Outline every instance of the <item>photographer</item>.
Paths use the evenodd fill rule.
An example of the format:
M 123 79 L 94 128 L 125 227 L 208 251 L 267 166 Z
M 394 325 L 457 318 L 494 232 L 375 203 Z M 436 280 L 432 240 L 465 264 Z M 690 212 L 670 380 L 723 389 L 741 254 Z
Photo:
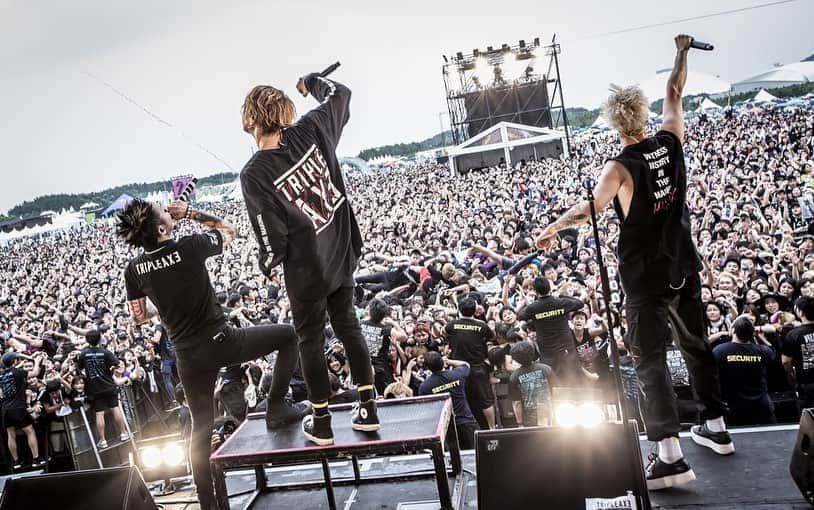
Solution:
M 28 411 L 26 388 L 26 382 L 29 377 L 34 377 L 39 374 L 42 361 L 45 355 L 44 353 L 35 354 L 33 367 L 29 370 L 20 369 L 21 360 L 29 360 L 33 359 L 13 352 L 3 353 L 2 360 L 3 368 L 0 372 L 0 391 L 2 395 L 0 402 L 0 408 L 7 436 L 8 446 L 12 458 L 13 470 L 18 471 L 23 467 L 18 455 L 16 435 L 18 428 L 24 432 L 33 458 L 32 467 L 37 468 L 42 466 L 46 461 L 39 456 L 38 442 L 33 426 L 33 420 Z

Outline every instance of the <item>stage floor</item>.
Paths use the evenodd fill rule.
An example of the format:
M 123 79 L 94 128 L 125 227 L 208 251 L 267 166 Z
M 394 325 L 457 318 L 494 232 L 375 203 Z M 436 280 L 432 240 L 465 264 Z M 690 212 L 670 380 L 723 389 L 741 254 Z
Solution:
M 723 458 L 695 444 L 684 434 L 681 439 L 683 450 L 698 479 L 685 487 L 650 493 L 653 508 L 676 510 L 711 508 L 726 510 L 747 509 L 787 510 L 810 509 L 789 475 L 788 467 L 797 432 L 796 425 L 732 431 L 737 453 Z M 335 487 L 337 506 L 346 510 L 375 509 L 422 510 L 438 508 L 438 498 L 434 479 L 364 485 L 359 487 Z M 259 510 L 284 508 L 311 509 L 328 509 L 324 489 L 303 491 L 281 491 L 261 495 L 251 508 Z M 427 454 L 359 460 L 363 475 L 386 474 L 431 469 L 432 464 Z M 311 480 L 320 480 L 322 476 L 321 465 L 269 468 L 270 482 L 296 483 Z M 474 452 L 463 452 L 464 478 L 460 486 L 460 509 L 477 509 Z M 254 489 L 253 471 L 231 472 L 226 478 L 230 494 Z M 331 462 L 332 477 L 353 476 L 350 461 Z M 229 498 L 232 509 L 242 509 L 250 494 Z M 198 505 L 180 504 L 165 504 L 164 509 L 193 510 Z M 185 493 L 177 493 L 166 498 L 157 498 L 157 502 L 182 499 Z M 642 440 L 642 452 L 645 459 L 650 450 L 650 443 Z M 455 480 L 451 479 L 450 487 L 456 501 Z

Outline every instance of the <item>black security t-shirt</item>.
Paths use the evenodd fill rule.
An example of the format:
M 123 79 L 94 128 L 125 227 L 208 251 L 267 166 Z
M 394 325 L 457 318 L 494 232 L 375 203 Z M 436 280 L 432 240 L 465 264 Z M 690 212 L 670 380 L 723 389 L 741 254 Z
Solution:
M 373 366 L 380 367 L 386 365 L 388 361 L 388 353 L 391 341 L 390 335 L 392 327 L 368 320 L 361 323 L 362 334 L 367 344 Z
M 25 392 L 27 371 L 17 368 L 8 368 L 0 371 L 0 390 L 2 393 L 2 409 L 26 409 L 26 397 Z
M 797 384 L 807 384 L 814 383 L 814 324 L 806 324 L 793 329 L 787 333 L 783 343 L 782 354 L 793 359 L 796 375 Z
M 77 359 L 77 366 L 85 371 L 86 377 L 86 392 L 91 396 L 115 391 L 117 387 L 112 377 L 111 368 L 119 364 L 119 360 L 111 351 L 98 347 L 89 347 L 81 351 Z
M 223 240 L 219 231 L 213 230 L 203 234 L 196 234 L 165 242 L 156 250 L 142 253 L 130 261 L 125 272 L 125 278 L 128 300 L 134 300 L 146 296 L 154 303 L 171 336 L 176 351 L 182 351 L 191 347 L 196 334 L 214 332 L 226 322 L 215 295 L 205 264 L 206 258 L 221 254 L 223 249 Z
M 574 338 L 568 322 L 569 314 L 584 307 L 584 302 L 578 299 L 566 296 L 562 297 L 545 296 L 524 307 L 518 314 L 518 319 L 522 321 L 531 322 L 536 332 L 537 343 L 542 357 L 558 354 L 567 350 L 574 351 Z
M 464 361 L 475 367 L 484 365 L 488 354 L 487 342 L 494 340 L 494 333 L 485 322 L 472 318 L 464 317 L 447 323 L 445 329 L 451 350 L 451 358 Z
M 523 425 L 529 427 L 538 425 L 538 409 L 541 404 L 550 404 L 552 397 L 552 379 L 553 371 L 548 365 L 537 363 L 522 367 L 512 372 L 510 377 L 509 392 L 510 401 L 520 401 L 523 409 Z
M 451 397 L 455 419 L 457 425 L 477 423 L 472 412 L 467 400 L 465 390 L 465 382 L 469 375 L 470 371 L 470 366 L 462 365 L 451 369 L 433 373 L 419 386 L 419 395 L 431 395 L 443 393 L 449 393 Z
M 740 401 L 756 401 L 768 396 L 768 391 L 766 374 L 768 365 L 775 357 L 775 351 L 769 346 L 750 343 L 746 344 L 731 342 L 714 347 L 713 354 L 718 366 L 722 390 L 726 401 L 733 405 Z

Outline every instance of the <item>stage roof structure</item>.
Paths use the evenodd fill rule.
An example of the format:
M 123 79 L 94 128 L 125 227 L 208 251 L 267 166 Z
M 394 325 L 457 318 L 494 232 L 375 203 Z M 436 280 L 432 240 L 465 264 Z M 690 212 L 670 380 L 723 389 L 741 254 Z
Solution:
M 513 164 L 512 151 L 518 147 L 527 146 L 544 143 L 561 142 L 565 139 L 565 132 L 548 128 L 517 124 L 503 121 L 493 126 L 448 151 L 452 172 L 456 170 L 455 163 L 457 158 L 466 155 L 497 151 L 502 151 L 505 162 L 509 165 Z M 567 144 L 563 142 L 562 149 L 567 157 Z

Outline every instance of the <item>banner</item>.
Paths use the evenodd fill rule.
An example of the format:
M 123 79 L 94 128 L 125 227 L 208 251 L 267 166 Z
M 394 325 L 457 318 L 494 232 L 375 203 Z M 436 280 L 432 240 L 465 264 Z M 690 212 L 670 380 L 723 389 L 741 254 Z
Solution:
M 188 183 L 193 180 L 193 175 L 186 175 L 182 176 L 174 177 L 171 182 L 172 182 L 173 199 L 178 200 L 181 194 Z M 194 191 L 191 196 L 194 197 Z

